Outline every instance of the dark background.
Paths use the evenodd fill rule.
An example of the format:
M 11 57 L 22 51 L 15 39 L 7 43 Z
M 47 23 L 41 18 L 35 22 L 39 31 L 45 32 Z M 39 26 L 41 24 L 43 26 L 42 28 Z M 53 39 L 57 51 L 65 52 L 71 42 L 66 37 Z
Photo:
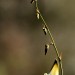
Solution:
M 45 72 L 50 72 L 50 69 L 56 57 L 56 55 L 53 47 L 51 46 L 50 45 L 50 49 L 45 57 L 44 52 L 44 46 L 45 44 L 50 42 L 51 41 L 48 36 L 45 36 L 42 29 L 42 25 L 41 21 L 37 20 L 35 12 L 35 8 L 33 3 L 33 5 L 31 4 L 30 3 L 31 0 L 0 0 L 0 75 L 44 75 Z M 74 66 L 75 60 L 75 0 L 38 0 L 39 7 L 41 12 L 50 28 L 54 38 L 57 46 L 60 53 L 62 52 L 62 56 L 64 72 L 64 75 L 75 75 L 75 64 Z

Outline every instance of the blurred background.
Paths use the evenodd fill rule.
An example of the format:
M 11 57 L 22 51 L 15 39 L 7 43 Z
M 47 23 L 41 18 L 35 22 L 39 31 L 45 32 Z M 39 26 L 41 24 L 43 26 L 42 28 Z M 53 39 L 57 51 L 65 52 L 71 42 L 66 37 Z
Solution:
M 44 73 L 49 73 L 50 71 L 50 69 L 56 57 L 56 55 L 53 47 L 51 45 L 46 57 L 44 52 L 45 48 L 44 49 L 45 44 L 51 42 L 49 36 L 45 36 L 42 29 L 42 24 L 41 20 L 37 20 L 35 12 L 35 6 L 30 3 L 31 0 L 0 0 L 0 75 L 44 75 Z M 38 0 L 39 7 L 42 14 L 46 21 L 49 26 L 50 29 L 52 33 L 59 51 L 60 54 L 62 51 L 62 56 L 64 72 L 64 75 L 75 75 L 75 64 L 74 66 L 75 60 L 75 0 Z

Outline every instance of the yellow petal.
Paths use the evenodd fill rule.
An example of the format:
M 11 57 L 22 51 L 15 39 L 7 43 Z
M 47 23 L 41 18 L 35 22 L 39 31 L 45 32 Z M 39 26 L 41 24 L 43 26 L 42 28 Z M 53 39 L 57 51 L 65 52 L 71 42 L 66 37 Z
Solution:
M 59 66 L 57 60 L 55 60 L 55 61 L 50 72 L 50 75 L 59 75 Z

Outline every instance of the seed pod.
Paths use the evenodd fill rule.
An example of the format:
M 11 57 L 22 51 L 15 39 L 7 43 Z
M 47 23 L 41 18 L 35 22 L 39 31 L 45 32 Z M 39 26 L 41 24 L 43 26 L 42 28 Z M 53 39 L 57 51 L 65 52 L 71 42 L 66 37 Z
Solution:
M 40 14 L 40 13 L 38 9 L 36 9 L 37 20 L 38 18 L 39 20 Z
M 43 29 L 45 36 L 47 33 L 47 29 L 44 25 Z
M 46 44 L 45 47 L 45 54 L 46 56 L 48 49 L 49 51 L 49 44 Z

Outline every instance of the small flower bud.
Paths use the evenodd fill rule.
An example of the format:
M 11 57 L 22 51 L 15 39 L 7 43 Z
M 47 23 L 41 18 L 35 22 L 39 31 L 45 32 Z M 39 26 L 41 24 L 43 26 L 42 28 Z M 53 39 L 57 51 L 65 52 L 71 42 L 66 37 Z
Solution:
M 34 3 L 35 0 L 31 0 L 31 4 Z
M 37 13 L 37 19 L 39 19 L 39 13 Z
M 46 73 L 44 73 L 44 75 L 49 75 Z
M 62 52 L 59 57 L 60 60 L 62 60 Z
M 46 44 L 45 47 L 45 54 L 46 56 L 48 49 L 49 51 L 49 44 Z
M 47 28 L 45 27 L 43 27 L 44 34 L 46 35 L 47 33 Z
M 51 42 L 50 45 L 53 45 L 55 43 Z
M 36 9 L 37 20 L 38 19 L 39 19 L 40 14 L 38 13 L 40 13 L 38 9 Z

